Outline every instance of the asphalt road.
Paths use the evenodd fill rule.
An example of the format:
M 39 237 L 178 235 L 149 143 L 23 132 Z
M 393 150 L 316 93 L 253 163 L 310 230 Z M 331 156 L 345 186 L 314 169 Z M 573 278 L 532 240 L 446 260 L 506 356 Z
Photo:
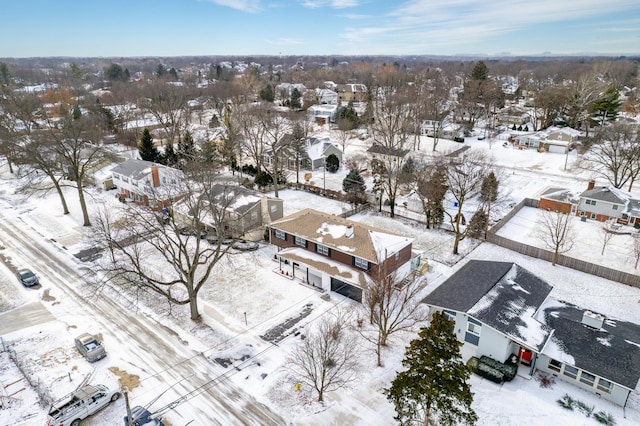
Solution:
M 176 333 L 169 333 L 149 318 L 129 311 L 109 298 L 99 294 L 87 299 L 81 292 L 86 267 L 76 259 L 77 267 L 68 260 L 73 258 L 72 254 L 45 238 L 35 238 L 33 231 L 26 230 L 24 225 L 16 226 L 15 219 L 0 210 L 0 235 L 5 246 L 35 269 L 46 284 L 64 295 L 64 303 L 86 314 L 87 321 L 92 321 L 96 328 L 109 331 L 112 345 L 114 338 L 120 346 L 120 351 L 126 355 L 121 370 L 128 370 L 128 363 L 148 374 L 149 387 L 161 391 L 173 386 L 152 408 L 157 409 L 168 401 L 172 401 L 202 386 L 202 392 L 174 408 L 172 414 L 192 425 L 283 425 L 288 422 L 230 381 L 222 379 L 209 384 L 212 378 L 220 377 L 224 370 L 184 344 Z M 33 320 L 50 318 L 39 308 L 31 307 L 38 313 Z M 131 394 L 135 399 L 135 390 Z

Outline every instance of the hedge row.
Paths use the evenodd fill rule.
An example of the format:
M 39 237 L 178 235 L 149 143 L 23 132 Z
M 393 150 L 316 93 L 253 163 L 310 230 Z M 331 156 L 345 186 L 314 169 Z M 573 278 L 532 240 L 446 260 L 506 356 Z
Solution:
M 485 364 L 499 371 L 504 375 L 505 381 L 510 381 L 514 379 L 517 373 L 517 364 L 511 363 L 505 363 L 499 362 L 493 359 L 483 355 L 480 359 L 480 364 Z
M 511 381 L 515 376 L 517 372 L 517 365 L 509 363 L 509 364 L 502 363 L 483 355 L 480 359 L 473 357 L 467 362 L 467 366 L 475 373 L 483 377 L 496 383 L 501 383 L 505 381 Z

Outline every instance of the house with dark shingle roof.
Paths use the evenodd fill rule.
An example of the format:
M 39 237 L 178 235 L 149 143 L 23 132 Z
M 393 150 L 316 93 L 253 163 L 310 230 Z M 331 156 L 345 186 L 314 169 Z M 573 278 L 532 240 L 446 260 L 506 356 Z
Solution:
M 359 302 L 362 302 L 363 291 L 368 279 L 376 279 L 394 275 L 399 281 L 420 264 L 420 258 L 412 254 L 412 239 L 375 228 L 365 224 L 311 209 L 305 209 L 273 222 L 270 227 L 270 243 L 277 249 L 274 258 L 278 263 L 277 271 L 308 284 L 329 291 L 334 291 Z
M 594 219 L 600 221 L 606 221 L 610 219 L 614 219 L 619 223 L 627 225 L 636 225 L 640 226 L 640 212 L 638 208 L 640 204 L 640 200 L 634 199 L 632 194 L 617 188 L 610 186 L 595 187 L 594 181 L 590 181 L 587 190 L 580 194 L 580 200 L 577 208 L 576 215 L 590 219 Z
M 552 286 L 517 264 L 506 262 L 471 260 L 425 298 L 424 302 L 433 309 L 442 311 L 450 319 L 455 322 L 454 331 L 459 341 L 464 342 L 461 351 L 465 361 L 471 357 L 487 356 L 501 362 L 513 357 L 528 367 L 530 375 L 537 369 L 547 372 L 597 394 L 617 404 L 624 405 L 628 394 L 634 389 L 640 378 L 640 325 L 606 319 L 602 316 L 551 298 Z
M 579 195 L 573 191 L 563 188 L 551 187 L 543 191 L 539 197 L 539 203 L 538 208 L 562 213 L 569 213 L 573 214 L 576 212 L 579 201 Z

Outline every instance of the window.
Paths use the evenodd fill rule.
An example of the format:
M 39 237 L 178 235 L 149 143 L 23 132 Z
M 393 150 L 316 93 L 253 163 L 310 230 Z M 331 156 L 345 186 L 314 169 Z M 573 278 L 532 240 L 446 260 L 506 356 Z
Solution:
M 369 262 L 366 260 L 358 257 L 354 257 L 354 266 L 359 267 L 357 268 L 365 269 L 365 270 L 369 269 Z
M 619 205 L 618 207 L 618 205 L 613 205 L 612 208 L 614 210 L 618 210 Z
M 595 382 L 596 377 L 593 375 L 584 371 L 582 371 L 580 375 L 580 382 L 581 382 L 589 386 L 593 386 Z
M 479 343 L 479 339 L 481 328 L 480 323 L 468 317 L 467 330 L 465 336 L 465 341 L 469 343 L 477 346 Z
M 592 204 L 591 203 L 591 200 L 588 199 L 584 202 L 588 205 Z
M 596 214 L 595 213 L 591 213 L 591 219 L 595 219 L 596 218 Z
M 285 232 L 277 229 L 274 229 L 274 236 L 279 239 L 284 240 L 286 240 L 286 236 Z
M 317 244 L 316 249 L 317 253 L 327 256 L 329 256 L 329 248 L 326 246 L 322 246 L 324 245 Z
M 395 261 L 398 261 L 399 259 L 399 252 L 396 252 L 394 258 Z
M 578 373 L 578 369 L 574 367 L 569 365 L 565 365 L 564 371 L 564 375 L 573 379 L 576 379 Z
M 251 218 L 252 220 L 256 220 L 258 216 L 257 212 L 255 211 L 251 213 Z
M 467 326 L 467 330 L 468 332 L 478 336 L 480 335 L 481 327 L 479 324 L 476 324 L 472 322 L 468 322 Z
M 585 212 L 583 211 L 581 211 L 580 214 L 581 217 L 584 217 L 585 216 Z
M 598 389 L 607 393 L 610 393 L 612 389 L 612 383 L 602 378 L 599 378 L 597 385 L 597 389 Z
M 270 209 L 271 213 L 275 213 L 277 209 L 277 206 L 274 204 L 270 206 Z
M 294 243 L 299 246 L 307 248 L 306 247 L 307 245 L 306 240 L 300 237 L 296 236 L 294 239 Z
M 456 314 L 454 311 L 444 310 L 443 309 L 443 313 L 447 319 L 455 322 L 456 318 Z
M 558 361 L 553 359 L 549 359 L 548 365 L 547 367 L 551 370 L 558 372 L 562 371 L 561 370 L 562 364 Z
M 590 200 L 588 199 L 584 202 L 588 205 L 592 205 L 594 206 L 596 205 L 596 201 L 594 200 Z

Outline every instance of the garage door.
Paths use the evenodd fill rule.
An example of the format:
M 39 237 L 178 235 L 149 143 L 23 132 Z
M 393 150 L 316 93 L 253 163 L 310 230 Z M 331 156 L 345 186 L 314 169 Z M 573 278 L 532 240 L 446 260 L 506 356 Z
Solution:
M 549 152 L 553 153 L 557 153 L 564 154 L 565 152 L 565 146 L 555 145 L 549 145 Z
M 320 275 L 316 275 L 314 274 L 310 271 L 308 271 L 308 281 L 310 285 L 314 285 L 314 286 L 322 288 L 322 279 Z
M 331 278 L 331 290 L 344 296 L 354 300 L 362 304 L 362 289 L 353 285 L 347 283 L 343 281 L 333 278 Z

